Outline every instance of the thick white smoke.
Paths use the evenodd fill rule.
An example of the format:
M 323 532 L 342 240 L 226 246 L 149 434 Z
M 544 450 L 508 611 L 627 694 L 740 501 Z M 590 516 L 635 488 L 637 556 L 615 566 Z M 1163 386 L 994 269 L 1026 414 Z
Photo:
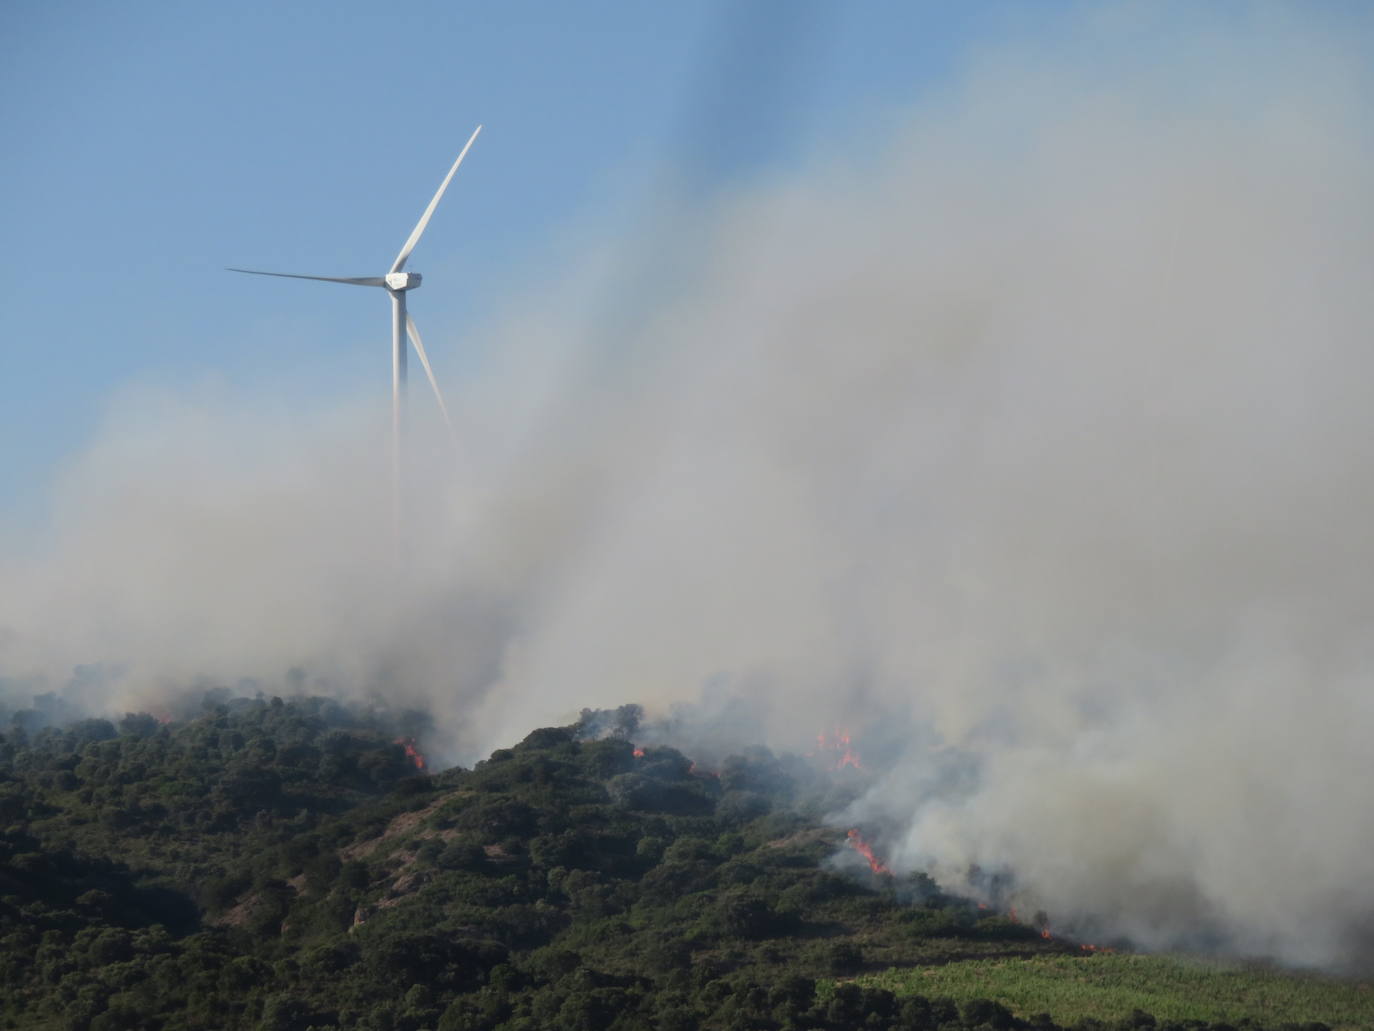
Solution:
M 940 752 L 912 748 L 859 808 L 907 827 L 894 865 L 1003 868 L 1057 919 L 1101 922 L 1150 942 L 1204 939 L 1301 962 L 1338 963 L 1369 943 L 1374 813 L 1362 798 L 1373 778 L 1374 408 L 1364 398 L 1374 373 L 1374 178 L 1362 33 L 1311 30 L 1268 14 L 1167 45 L 1151 35 L 1148 10 L 1130 6 L 1057 45 L 990 57 L 959 89 L 915 112 L 879 155 L 833 160 L 691 215 L 697 229 L 653 292 L 653 313 L 613 338 L 552 291 L 491 332 L 496 365 L 459 392 L 461 458 L 435 444 L 418 469 L 409 565 L 397 575 L 389 551 L 379 413 L 243 414 L 236 399 L 126 404 L 67 476 L 50 545 L 4 563 L 0 674 L 17 675 L 98 660 L 127 665 L 118 702 L 195 675 L 276 677 L 297 664 L 331 684 L 429 700 L 467 751 L 496 745 L 590 705 L 697 699 L 704 686 L 747 694 L 779 744 L 878 713 L 975 760 L 976 775 L 941 790 Z

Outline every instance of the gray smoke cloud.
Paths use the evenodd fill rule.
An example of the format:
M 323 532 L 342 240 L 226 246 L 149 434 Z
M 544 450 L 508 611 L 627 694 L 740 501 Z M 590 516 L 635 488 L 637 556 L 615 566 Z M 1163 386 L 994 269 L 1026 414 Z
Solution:
M 64 678 L 76 662 L 104 661 L 123 671 L 87 702 L 127 707 L 200 676 L 278 680 L 302 666 L 318 685 L 429 703 L 467 758 L 591 706 L 742 697 L 772 742 L 793 747 L 832 726 L 877 723 L 910 745 L 848 816 L 894 826 L 892 865 L 933 869 L 956 886 L 970 863 L 1013 872 L 1020 892 L 1068 926 L 1100 926 L 1150 944 L 1201 942 L 1301 963 L 1342 965 L 1372 940 L 1373 756 L 1374 410 L 1364 397 L 1374 371 L 1374 233 L 1366 32 L 1301 23 L 1292 9 L 1253 8 L 1235 22 L 1160 43 L 1157 9 L 1127 5 L 1096 16 L 1071 38 L 986 54 L 958 87 L 910 112 L 900 133 L 848 159 L 826 154 L 794 176 L 744 189 L 674 222 L 671 250 L 647 313 L 608 330 L 586 299 L 617 266 L 613 245 L 590 250 L 581 277 L 516 300 L 485 334 L 491 364 L 456 391 L 457 457 L 432 425 L 417 427 L 410 538 L 400 573 L 388 548 L 382 413 L 364 405 L 330 411 L 266 410 L 208 388 L 188 400 L 144 393 L 114 407 L 104 431 L 64 475 L 48 540 L 13 550 L 0 567 L 0 675 Z

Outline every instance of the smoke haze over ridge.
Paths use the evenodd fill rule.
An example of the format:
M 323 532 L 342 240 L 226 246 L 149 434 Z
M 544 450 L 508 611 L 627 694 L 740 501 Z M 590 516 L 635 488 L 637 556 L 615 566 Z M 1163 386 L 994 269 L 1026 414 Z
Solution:
M 746 697 L 770 740 L 787 747 L 838 721 L 881 720 L 975 758 L 977 775 L 942 789 L 941 750 L 913 746 L 854 812 L 904 829 L 890 865 L 1004 868 L 1058 920 L 1094 920 L 1158 945 L 1188 939 L 1330 966 L 1370 950 L 1373 753 L 1374 413 L 1365 396 L 1374 371 L 1374 235 L 1366 21 L 1353 33 L 1301 23 L 1278 8 L 1163 46 L 1148 8 L 1126 5 L 1092 18 L 1073 39 L 986 55 L 961 86 L 915 110 L 881 151 L 816 163 L 682 216 L 683 227 L 642 318 L 609 334 L 579 298 L 616 259 L 604 244 L 583 278 L 515 299 L 484 342 L 493 363 L 455 390 L 460 457 L 419 417 L 409 569 L 398 579 L 390 567 L 381 412 L 363 404 L 305 411 L 215 391 L 130 393 L 63 478 L 48 541 L 0 557 L 0 677 L 44 673 L 59 684 L 78 662 L 127 667 L 90 705 L 132 706 L 197 676 L 277 680 L 295 665 L 341 690 L 385 690 L 430 705 L 467 757 L 586 707 L 632 701 L 662 707 L 712 692 Z

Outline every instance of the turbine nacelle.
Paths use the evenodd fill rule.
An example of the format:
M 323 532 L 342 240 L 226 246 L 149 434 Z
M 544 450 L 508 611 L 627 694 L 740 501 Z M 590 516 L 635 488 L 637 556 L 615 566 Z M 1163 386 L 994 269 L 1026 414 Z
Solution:
M 406 272 L 391 272 L 384 276 L 387 289 L 393 292 L 403 292 L 417 288 L 421 285 L 422 277 L 420 273 Z

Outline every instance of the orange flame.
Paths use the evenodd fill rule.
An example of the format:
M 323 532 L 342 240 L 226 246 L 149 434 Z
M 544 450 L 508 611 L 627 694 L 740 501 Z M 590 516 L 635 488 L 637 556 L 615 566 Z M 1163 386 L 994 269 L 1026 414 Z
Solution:
M 426 759 L 422 752 L 416 747 L 416 743 L 414 738 L 406 737 L 395 738 L 395 743 L 402 745 L 406 755 L 412 762 L 416 769 L 423 770 L 426 768 Z
M 847 835 L 850 845 L 866 859 L 873 873 L 878 874 L 891 874 L 891 870 L 877 858 L 871 846 L 865 842 L 856 829 L 850 829 Z
M 641 758 L 645 755 L 643 747 L 635 747 L 633 750 L 633 756 L 636 758 Z
M 1113 953 L 1114 949 L 1087 944 L 1082 944 L 1078 947 L 1085 952 L 1098 953 Z M 1038 934 L 1044 940 L 1049 941 L 1056 940 L 1047 923 L 1040 926 Z M 1015 906 L 1009 906 L 1007 912 L 1007 919 L 1014 923 L 1022 923 L 1021 919 Z M 988 911 L 989 905 L 984 902 L 977 902 L 977 908 L 982 911 Z M 1043 914 L 1036 914 L 1036 919 L 1031 923 L 1037 922 Z
M 837 729 L 833 736 L 822 733 L 817 736 L 818 752 L 823 756 L 827 753 L 831 753 L 834 764 L 833 769 L 838 770 L 848 767 L 863 769 L 858 753 L 853 750 L 850 732 Z

